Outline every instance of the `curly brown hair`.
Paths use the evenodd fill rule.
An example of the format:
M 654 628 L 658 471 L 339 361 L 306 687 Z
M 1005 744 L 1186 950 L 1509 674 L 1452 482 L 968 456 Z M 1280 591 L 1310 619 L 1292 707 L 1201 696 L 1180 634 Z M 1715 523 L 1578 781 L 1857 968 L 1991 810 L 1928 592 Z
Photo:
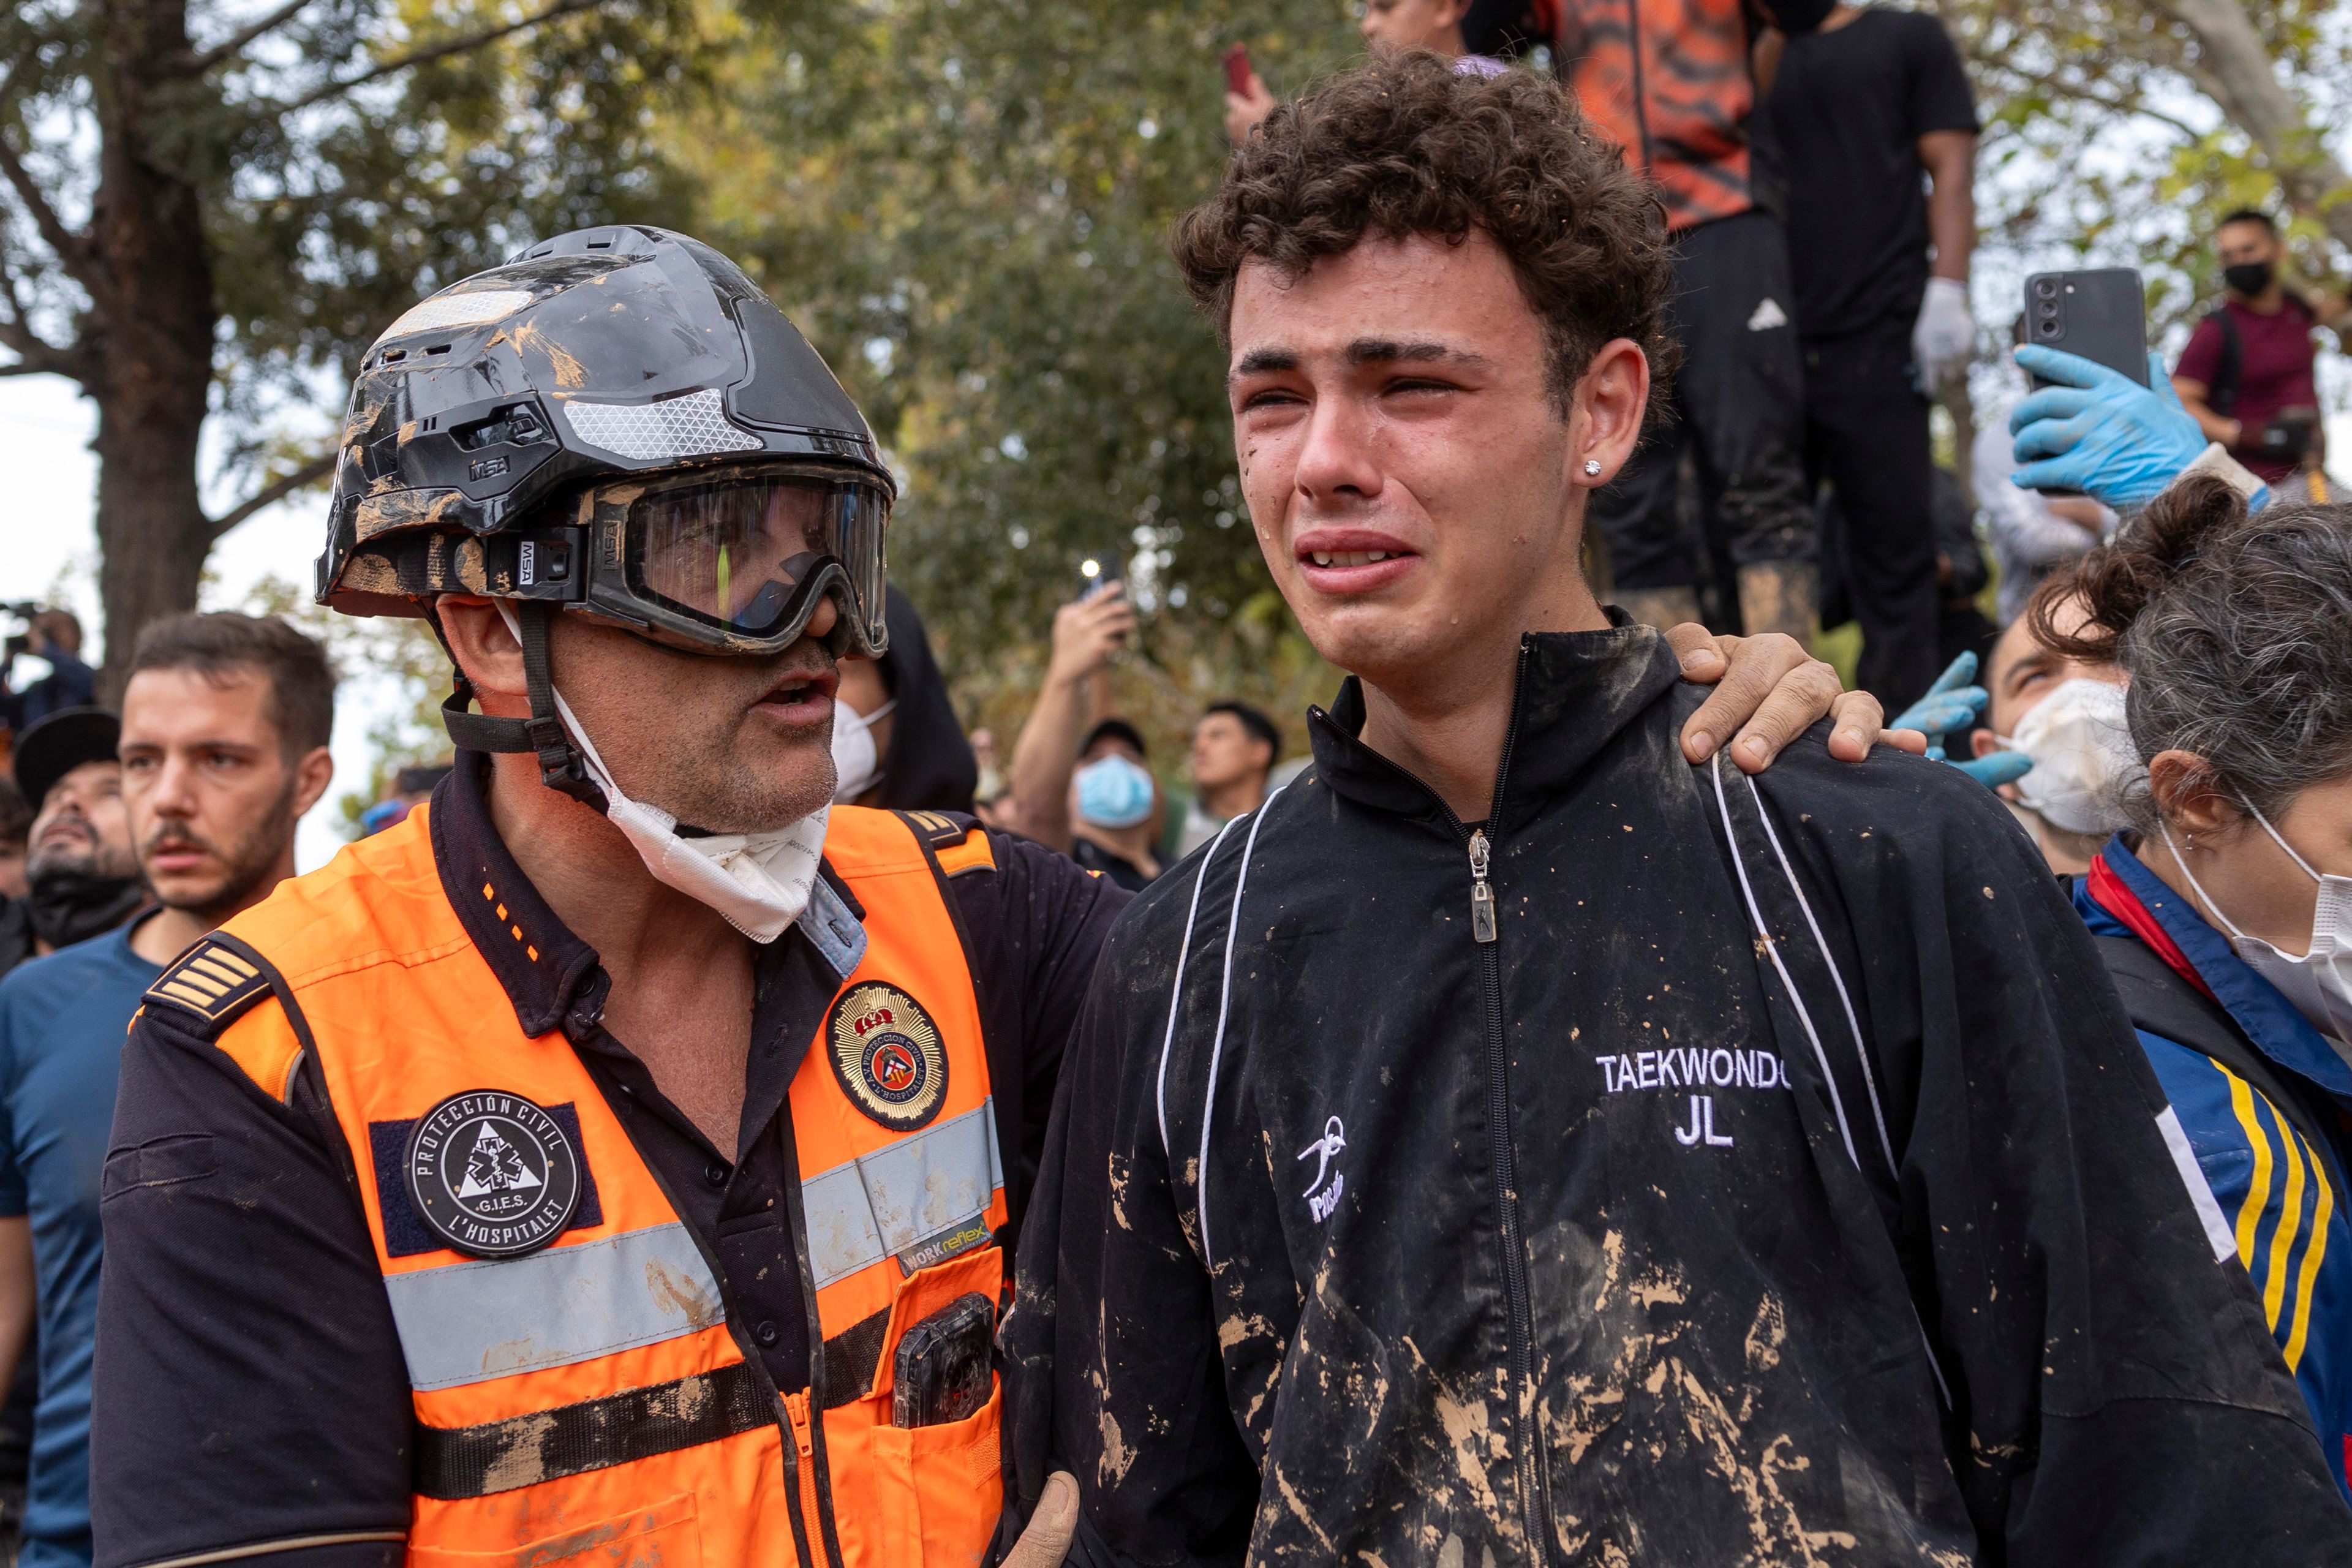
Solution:
M 1228 343 L 1234 286 L 1244 263 L 1264 261 L 1288 281 L 1304 275 L 1318 258 L 1349 251 L 1369 234 L 1395 239 L 1427 234 L 1459 245 L 1476 228 L 1496 240 L 1510 261 L 1528 305 L 1545 323 L 1548 386 L 1563 415 L 1591 357 L 1609 340 L 1627 337 L 1645 353 L 1653 372 L 1653 405 L 1678 355 L 1662 320 L 1673 277 L 1663 210 L 1647 182 L 1627 169 L 1619 149 L 1585 119 L 1572 98 L 1553 83 L 1517 69 L 1487 79 L 1459 73 L 1434 53 L 1413 51 L 1381 57 L 1274 110 L 1234 156 L 1218 195 L 1179 219 L 1171 243 L 1187 287 Z

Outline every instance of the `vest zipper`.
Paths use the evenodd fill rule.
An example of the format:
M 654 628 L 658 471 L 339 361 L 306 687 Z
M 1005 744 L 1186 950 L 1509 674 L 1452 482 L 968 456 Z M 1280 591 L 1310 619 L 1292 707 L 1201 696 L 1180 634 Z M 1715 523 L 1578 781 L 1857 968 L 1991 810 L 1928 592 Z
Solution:
M 1514 1460 L 1530 1560 L 1541 1568 L 1549 1563 L 1548 1477 L 1534 1428 L 1532 1320 L 1527 1258 L 1516 1186 L 1516 1158 L 1510 1133 L 1510 1094 L 1496 907 L 1488 875 L 1493 844 L 1486 828 L 1470 831 L 1441 799 L 1446 820 L 1465 843 L 1472 875 L 1472 936 L 1481 972 L 1485 1003 L 1487 1121 L 1507 1305 L 1510 1400 L 1518 1436 Z M 1498 764 L 1487 820 L 1494 822 L 1501 806 L 1520 714 L 1528 648 L 1523 638 L 1518 656 L 1509 722 Z
M 782 1395 L 782 1403 L 787 1412 L 795 1450 L 794 1469 L 797 1483 L 795 1545 L 806 1562 L 808 1544 L 816 1538 L 818 1519 L 817 1478 L 812 1426 L 814 1418 L 807 1394 L 798 1392 Z

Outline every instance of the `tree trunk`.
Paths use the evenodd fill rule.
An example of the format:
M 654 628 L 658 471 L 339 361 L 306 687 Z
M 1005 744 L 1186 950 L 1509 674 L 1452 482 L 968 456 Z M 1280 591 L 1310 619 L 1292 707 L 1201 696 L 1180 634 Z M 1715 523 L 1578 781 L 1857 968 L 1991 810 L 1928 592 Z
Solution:
M 107 633 L 100 700 L 117 703 L 138 632 L 159 616 L 193 609 L 214 530 L 201 505 L 197 479 L 200 433 L 208 408 L 216 316 L 211 268 L 197 192 L 190 180 L 159 158 L 152 140 L 165 65 L 189 49 L 184 0 L 117 0 L 105 12 L 107 68 L 93 75 L 101 134 L 100 166 L 90 237 L 108 290 L 93 312 L 101 370 L 92 392 L 100 406 L 96 529 L 101 555 L 100 593 Z

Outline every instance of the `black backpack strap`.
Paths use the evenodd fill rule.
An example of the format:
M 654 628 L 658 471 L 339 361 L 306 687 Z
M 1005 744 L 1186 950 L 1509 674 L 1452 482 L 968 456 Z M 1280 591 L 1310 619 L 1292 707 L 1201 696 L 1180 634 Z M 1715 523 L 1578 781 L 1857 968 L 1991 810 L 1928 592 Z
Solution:
M 1854 995 L 1832 951 L 1822 922 L 1838 913 L 1809 897 L 1749 776 L 1725 763 L 1718 751 L 1700 784 L 1718 820 L 1733 877 L 1756 939 L 1759 976 L 1785 1072 L 1828 1184 L 1839 1163 L 1859 1178 L 1911 1286 L 1908 1305 L 1946 1409 L 1953 1407 L 1949 1389 L 1916 1303 L 1931 1283 L 1922 1249 L 1905 1235 L 1899 1175 L 1874 1049 L 1860 1024 Z
M 2225 417 L 2231 416 L 2236 404 L 2242 377 L 2243 346 L 2242 337 L 2233 319 L 2225 307 L 2211 312 L 2204 319 L 2216 326 L 2221 336 L 2221 350 L 2213 382 L 2209 389 L 2208 405 L 2216 414 Z
M 2194 1050 L 2246 1082 L 2326 1161 L 2339 1193 L 2346 1187 L 2336 1141 L 2327 1136 L 2327 1122 L 2306 1091 L 2286 1078 L 2256 1048 L 2235 1020 L 2137 936 L 2099 935 L 2095 941 L 2134 1027 Z

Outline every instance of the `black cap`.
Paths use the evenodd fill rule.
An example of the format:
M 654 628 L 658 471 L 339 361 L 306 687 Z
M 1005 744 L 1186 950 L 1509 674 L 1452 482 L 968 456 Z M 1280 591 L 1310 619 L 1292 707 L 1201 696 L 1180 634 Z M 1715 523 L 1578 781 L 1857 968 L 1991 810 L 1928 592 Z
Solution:
M 1087 733 L 1079 750 L 1081 756 L 1099 741 L 1111 738 L 1123 741 L 1131 746 L 1140 757 L 1149 755 L 1141 732 L 1130 722 L 1123 718 L 1108 717 L 1096 723 Z
M 90 762 L 117 760 L 121 723 L 116 714 L 92 707 L 60 710 L 29 727 L 14 746 L 14 774 L 18 788 L 37 816 L 49 789 L 75 768 Z

